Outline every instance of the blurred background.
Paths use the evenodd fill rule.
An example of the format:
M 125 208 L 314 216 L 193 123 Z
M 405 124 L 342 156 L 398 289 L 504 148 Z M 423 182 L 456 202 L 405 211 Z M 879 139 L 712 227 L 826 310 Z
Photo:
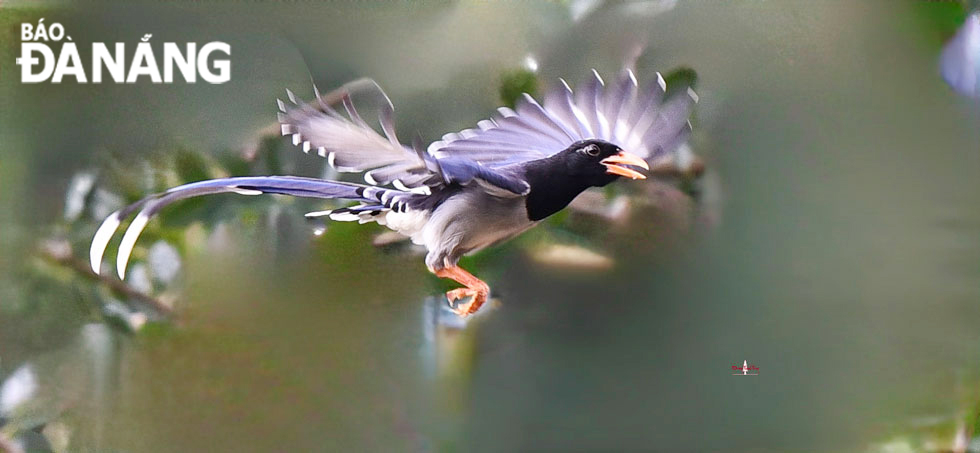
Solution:
M 941 49 L 966 19 L 969 5 L 959 2 L 621 1 L 325 3 L 299 2 L 40 3 L 8 0 L 0 3 L 0 447 L 12 451 L 619 451 L 963 451 L 980 432 L 980 242 L 980 104 L 948 87 L 938 71 Z M 161 213 L 139 240 L 126 284 L 87 272 L 88 242 L 103 217 L 127 202 L 186 181 L 232 175 L 269 174 L 326 175 L 323 159 L 302 153 L 283 138 L 263 138 L 286 87 L 311 100 L 313 81 L 324 91 L 359 77 L 373 77 L 390 95 L 403 142 L 418 132 L 427 142 L 475 124 L 522 91 L 537 93 L 563 77 L 575 84 L 593 67 L 610 77 L 642 47 L 635 70 L 642 81 L 662 70 L 671 86 L 693 85 L 700 96 L 689 148 L 708 169 L 700 178 L 685 172 L 601 193 L 511 243 L 462 261 L 495 289 L 493 308 L 464 322 L 445 314 L 443 292 L 452 287 L 428 274 L 419 253 L 370 226 L 309 223 L 301 214 L 324 205 L 281 197 L 216 196 L 182 202 Z M 227 84 L 21 84 L 14 60 L 19 53 L 19 23 L 60 22 L 83 50 L 92 42 L 134 42 L 149 32 L 153 43 L 225 41 L 231 45 L 232 77 Z M 732 376 L 744 361 L 759 368 L 757 376 Z

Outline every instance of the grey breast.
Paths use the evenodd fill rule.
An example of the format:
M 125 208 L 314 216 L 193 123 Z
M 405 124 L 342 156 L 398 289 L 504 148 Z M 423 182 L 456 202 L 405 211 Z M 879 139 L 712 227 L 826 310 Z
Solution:
M 445 201 L 432 214 L 426 226 L 425 243 L 430 252 L 426 262 L 430 265 L 447 261 L 447 265 L 453 265 L 462 256 L 482 249 L 515 236 L 534 226 L 538 222 L 532 222 L 527 215 L 524 196 L 503 196 L 488 193 L 479 187 L 469 187 Z

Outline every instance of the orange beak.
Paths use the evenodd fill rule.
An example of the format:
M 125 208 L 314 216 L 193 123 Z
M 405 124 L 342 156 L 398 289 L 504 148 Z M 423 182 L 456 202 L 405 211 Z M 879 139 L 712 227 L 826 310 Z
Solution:
M 617 164 L 622 164 L 640 167 L 649 171 L 649 166 L 645 160 L 634 154 L 631 154 L 621 150 L 619 153 L 604 159 L 599 162 L 607 167 L 607 173 L 628 177 L 632 179 L 646 179 L 646 176 L 634 170 Z

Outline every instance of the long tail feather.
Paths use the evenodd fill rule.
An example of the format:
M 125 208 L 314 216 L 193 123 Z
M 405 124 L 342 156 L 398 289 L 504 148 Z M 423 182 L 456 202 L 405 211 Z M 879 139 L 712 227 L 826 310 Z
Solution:
M 154 194 L 115 212 L 106 219 L 97 231 L 93 239 L 90 250 L 90 262 L 93 270 L 99 274 L 104 253 L 109 243 L 122 221 L 134 212 L 139 211 L 127 229 L 120 244 L 117 256 L 117 272 L 120 278 L 124 277 L 129 258 L 140 234 L 146 226 L 150 218 L 166 206 L 180 200 L 203 195 L 222 193 L 236 193 L 244 195 L 281 194 L 309 198 L 334 199 L 347 199 L 377 202 L 387 190 L 378 188 L 349 183 L 291 176 L 268 176 L 264 177 L 236 177 L 202 181 L 179 186 L 158 194 Z

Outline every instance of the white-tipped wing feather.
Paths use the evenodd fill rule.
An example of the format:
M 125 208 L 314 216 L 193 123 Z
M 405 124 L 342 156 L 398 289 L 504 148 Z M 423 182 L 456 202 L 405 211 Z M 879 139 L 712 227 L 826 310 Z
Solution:
M 500 108 L 495 116 L 489 120 L 480 122 L 477 129 L 469 129 L 456 134 L 448 134 L 428 147 L 429 154 L 438 159 L 453 157 L 467 158 L 492 168 L 546 157 L 561 151 L 577 141 L 591 139 L 600 139 L 619 145 L 630 152 L 652 161 L 671 153 L 686 140 L 690 130 L 688 119 L 693 105 L 699 100 L 691 89 L 664 101 L 666 83 L 658 72 L 656 78 L 641 89 L 632 71 L 625 69 L 614 83 L 608 88 L 596 71 L 574 92 L 564 80 L 546 93 L 544 105 L 539 104 L 534 98 L 526 94 L 518 102 L 515 109 Z
M 391 185 L 396 179 L 404 186 L 415 188 L 427 183 L 439 183 L 438 169 L 435 164 L 426 162 L 424 156 L 399 142 L 394 128 L 393 109 L 387 96 L 375 82 L 369 79 L 359 79 L 325 95 L 316 90 L 316 102 L 309 104 L 300 104 L 293 93 L 287 90 L 290 104 L 278 99 L 279 114 L 282 136 L 290 135 L 294 144 L 301 147 L 307 153 L 315 149 L 318 155 L 327 158 L 330 165 L 341 172 L 363 172 L 365 181 L 372 185 Z M 378 112 L 383 137 L 362 118 L 354 105 L 351 94 L 366 89 L 373 91 L 382 101 Z M 340 113 L 333 108 L 334 103 L 342 105 L 346 115 Z
M 307 152 L 314 149 L 336 169 L 346 172 L 364 172 L 365 181 L 373 185 L 394 185 L 411 189 L 440 184 L 449 178 L 441 173 L 439 159 L 464 159 L 492 169 L 550 156 L 581 140 L 602 139 L 618 145 L 650 161 L 666 157 L 686 140 L 690 131 L 688 117 L 698 96 L 690 89 L 665 101 L 666 83 L 660 73 L 641 88 L 632 70 L 624 70 L 609 87 L 594 69 L 576 93 L 564 80 L 545 93 L 543 105 L 525 93 L 513 110 L 502 106 L 489 120 L 480 121 L 477 128 L 447 134 L 429 145 L 426 151 L 402 145 L 397 139 L 391 104 L 387 96 L 373 80 L 360 79 L 322 97 L 317 90 L 317 104 L 299 105 L 293 93 L 287 92 L 292 103 L 278 102 L 283 135 L 291 135 L 294 143 Z M 362 119 L 353 104 L 351 93 L 365 88 L 373 89 L 383 101 L 378 114 L 383 137 Z M 330 104 L 342 104 L 347 115 L 341 115 Z

